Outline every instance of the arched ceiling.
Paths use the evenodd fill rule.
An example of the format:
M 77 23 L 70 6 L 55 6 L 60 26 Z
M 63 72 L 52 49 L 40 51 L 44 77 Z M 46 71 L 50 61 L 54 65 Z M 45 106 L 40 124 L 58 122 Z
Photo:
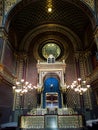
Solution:
M 81 44 L 84 44 L 84 40 L 86 31 L 89 27 L 89 36 L 92 35 L 95 24 L 94 17 L 92 13 L 89 8 L 84 5 L 80 0 L 57 0 L 52 0 L 52 3 L 53 11 L 50 13 L 47 12 L 47 0 L 23 0 L 23 1 L 18 3 L 9 13 L 5 23 L 5 27 L 8 33 L 9 39 L 9 40 L 14 48 L 18 50 L 20 47 L 22 42 L 25 38 L 29 32 L 32 31 L 32 32 L 31 36 L 34 32 L 31 30 L 33 30 L 44 25 L 48 25 L 52 24 L 68 28 L 70 31 L 71 32 L 75 34 L 81 42 Z M 56 35 L 56 31 L 50 31 L 49 28 L 47 32 L 46 30 L 46 34 L 49 34 Z M 66 38 L 66 34 L 63 33 L 63 28 L 61 33 L 61 30 L 60 32 L 61 36 L 65 36 Z M 91 41 L 89 41 L 88 45 L 85 46 L 89 48 L 89 44 L 91 44 Z M 41 37 L 41 28 L 39 31 Z M 42 34 L 42 39 L 43 37 L 43 32 Z M 79 46 L 83 47 L 83 45 L 81 45 Z M 38 38 L 37 34 L 35 37 L 37 37 Z M 67 38 L 70 39 L 70 37 Z M 31 40 L 30 42 L 32 42 Z M 47 33 L 48 32 L 50 33 Z

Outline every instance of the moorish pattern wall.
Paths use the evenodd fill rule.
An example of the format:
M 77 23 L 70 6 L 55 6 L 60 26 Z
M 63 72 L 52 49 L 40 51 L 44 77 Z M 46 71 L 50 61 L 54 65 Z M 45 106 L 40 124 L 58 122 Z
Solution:
M 11 10 L 10 9 L 14 7 L 15 5 L 16 4 L 21 1 L 23 0 L 0 0 L 0 22 L 1 26 L 3 21 L 4 23 L 4 19 L 6 19 L 6 17 L 7 13 Z M 95 10 L 94 6 L 95 8 L 95 4 L 94 0 L 84 0 L 82 1 L 87 2 L 85 3 L 93 9 L 91 10 Z M 97 4 L 97 3 L 96 2 L 96 4 Z
M 16 46 L 17 39 L 15 35 L 14 34 L 18 32 L 16 31 L 15 33 L 12 29 L 12 37 L 13 35 L 14 39 L 12 42 L 13 44 L 10 43 L 9 40 L 10 39 L 6 31 L 9 28 L 4 28 L 4 24 L 10 11 L 15 7 L 15 5 L 22 1 L 22 0 L 4 0 L 0 0 L 0 112 L 2 116 L 2 121 L 7 122 L 12 111 L 12 108 L 17 109 L 21 108 L 20 107 L 20 95 L 16 94 L 15 96 L 12 87 L 16 80 L 21 80 L 19 79 L 23 78 L 33 84 L 33 86 L 37 86 L 38 80 L 37 63 L 38 61 L 37 56 L 39 55 L 40 59 L 42 58 L 41 53 L 39 48 L 37 54 L 36 51 L 35 46 L 42 44 L 43 45 L 48 42 L 48 40 L 53 42 L 59 45 L 60 44 L 66 44 L 63 49 L 67 50 L 69 46 L 69 48 L 70 48 L 67 56 L 63 57 L 66 64 L 67 64 L 66 68 L 66 72 L 64 76 L 65 83 L 69 86 L 72 82 L 72 81 L 79 77 L 80 77 L 87 80 L 87 82 L 91 84 L 92 89 L 91 89 L 84 94 L 84 99 L 85 99 L 84 103 L 86 109 L 92 111 L 92 109 L 95 109 L 94 114 L 98 116 L 96 113 L 96 111 L 98 107 L 97 103 L 98 97 L 98 93 L 94 92 L 98 89 L 96 87 L 98 83 L 98 62 L 97 58 L 98 55 L 96 55 L 98 50 L 98 30 L 97 26 L 96 29 L 92 31 L 91 26 L 91 23 L 86 29 L 86 33 L 82 42 L 79 42 L 79 38 L 70 30 L 69 31 L 67 27 L 65 32 L 65 28 L 61 29 L 63 26 L 58 27 L 58 25 L 53 24 L 49 24 L 50 27 L 54 26 L 53 30 L 50 28 L 44 29 L 44 26 L 41 26 L 33 31 L 29 32 L 23 39 L 24 43 L 21 45 L 22 47 L 17 46 L 17 50 L 13 45 L 15 44 Z M 34 90 L 28 93 L 24 96 L 24 106 L 25 110 L 29 109 L 36 108 L 38 104 L 38 94 L 36 90 L 34 88 Z M 80 106 L 79 95 L 75 93 L 72 89 L 68 88 L 64 94 L 66 94 L 67 99 L 66 97 L 65 99 L 67 103 L 66 105 L 75 109 L 80 109 Z M 97 0 L 82 0 L 85 4 L 84 8 L 88 7 L 96 19 L 96 23 L 97 23 L 98 17 L 98 4 Z M 44 32 L 45 30 L 47 33 L 47 39 L 43 38 L 41 35 L 46 36 Z M 93 46 L 91 46 L 87 49 L 88 45 L 86 44 L 89 43 Z M 95 97 L 92 98 L 92 93 L 96 93 L 95 94 Z M 23 0 L 23 4 L 24 4 L 24 1 L 29 2 L 30 0 Z M 93 99 L 94 99 L 95 104 L 91 104 Z M 4 113 L 4 111 L 8 112 L 7 116 Z M 43 33 L 41 34 L 40 28 L 41 29 L 42 28 Z M 46 59 L 42 59 L 43 62 L 46 62 Z M 63 55 L 64 55 L 63 50 L 62 48 L 61 51 Z M 75 0 L 76 4 L 80 2 Z M 50 20 L 51 16 L 50 14 L 48 18 Z M 53 33 L 50 36 L 49 31 Z M 85 42 L 86 46 L 84 47 L 83 45 Z M 94 51 L 93 49 L 89 50 L 89 48 L 94 48 Z M 2 101 L 2 97 L 4 98 L 4 102 Z M 6 116 L 6 120 L 4 120 L 5 115 Z M 69 1 L 73 2 L 75 1 L 71 0 Z M 93 31 L 90 35 L 89 30 L 90 32 Z M 25 47 L 23 47 L 23 46 L 25 42 Z M 77 48 L 79 48 L 79 51 L 77 51 Z M 14 102 L 14 108 L 13 105 L 13 101 Z M 85 51 L 83 49 L 86 48 Z M 6 95 L 5 99 L 4 95 Z M 24 49 L 25 51 L 21 50 Z M 60 60 L 59 58 L 58 63 Z M 14 101 L 16 98 L 15 103 Z M 67 38 L 64 37 L 66 36 Z

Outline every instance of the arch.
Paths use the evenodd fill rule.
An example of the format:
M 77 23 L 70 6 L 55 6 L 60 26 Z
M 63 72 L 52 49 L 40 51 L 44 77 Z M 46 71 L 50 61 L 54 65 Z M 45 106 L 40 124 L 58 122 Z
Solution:
M 28 47 L 29 49 L 30 44 L 34 37 L 41 33 L 49 31 L 56 32 L 54 31 L 59 32 L 67 37 L 69 38 L 67 39 L 71 39 L 70 40 L 73 45 L 75 51 L 76 50 L 80 49 L 81 42 L 78 36 L 71 30 L 66 27 L 62 26 L 63 25 L 53 24 L 45 24 L 43 25 L 42 25 L 30 31 L 25 37 L 21 43 L 20 50 L 25 50 L 23 51 L 28 52 Z
M 61 95 L 59 82 L 57 78 L 53 77 L 50 77 L 46 79 L 45 79 L 44 84 L 43 88 L 44 86 L 43 91 L 43 108 L 46 108 L 46 93 L 58 93 L 58 106 L 60 109 L 62 105 L 61 102 Z
M 24 0 L 22 1 L 21 1 L 15 4 L 13 8 L 9 11 L 5 20 L 4 26 L 5 26 L 7 33 L 9 30 L 9 26 L 11 21 L 16 14 L 22 10 L 20 9 L 22 9 L 28 5 L 33 2 L 37 2 L 39 0 L 32 0 L 34 1 L 28 0 Z M 96 19 L 94 15 L 94 13 L 83 1 L 77 0 L 78 1 L 74 0 L 69 0 L 71 1 L 67 0 L 66 1 L 62 0 L 65 2 L 68 2 L 75 5 L 75 6 L 80 8 L 85 14 L 86 15 L 88 16 L 92 24 L 93 30 L 95 27 L 96 23 Z
M 50 92 L 55 92 L 59 91 L 59 82 L 57 78 L 53 77 L 48 77 L 50 78 L 45 79 L 44 84 L 44 91 L 47 92 L 45 91 Z M 52 86 L 51 87 L 51 85 L 52 85 Z
M 68 0 L 66 1 L 75 5 L 81 9 L 89 18 L 89 20 L 90 20 L 92 24 L 92 28 L 95 29 L 96 23 L 96 18 L 93 11 L 90 7 L 90 6 L 87 5 L 84 1 L 78 0 L 69 0 L 71 1 Z
M 43 84 L 45 80 L 46 81 L 48 78 L 52 77 L 58 80 L 58 82 L 60 82 L 60 78 L 58 74 L 57 76 L 57 73 L 47 73 L 43 78 Z
M 8 12 L 5 20 L 4 21 L 4 25 L 6 29 L 7 33 L 9 31 L 9 27 L 10 23 L 15 15 L 19 12 L 21 11 L 21 9 L 25 7 L 33 1 L 27 0 L 23 0 L 25 1 L 20 1 L 18 2 L 13 6 L 11 8 Z

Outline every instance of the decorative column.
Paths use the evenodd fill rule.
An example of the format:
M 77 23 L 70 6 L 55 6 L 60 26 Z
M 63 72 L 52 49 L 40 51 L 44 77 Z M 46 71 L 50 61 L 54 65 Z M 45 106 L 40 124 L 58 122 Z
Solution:
M 90 74 L 89 70 L 90 72 L 89 68 L 90 69 L 89 63 L 89 59 L 90 53 L 89 51 L 83 51 L 85 52 L 81 51 L 75 54 L 75 58 L 76 68 L 77 78 L 82 77 L 80 78 L 85 79 L 88 74 L 88 71 Z
M 4 0 L 0 0 L 0 26 L 1 28 L 4 17 L 3 14 L 4 16 Z
M 73 80 L 75 80 L 81 77 L 80 68 L 80 52 L 78 51 L 74 53 L 76 54 L 74 56 L 75 66 L 75 74 L 76 72 L 75 76 L 76 74 L 76 79 Z M 71 93 L 73 93 L 75 99 L 74 100 L 74 104 L 73 102 L 74 107 L 77 107 L 75 109 L 78 107 L 81 108 L 80 97 L 80 95 L 76 94 L 74 94 L 71 90 Z M 77 106 L 76 105 L 77 103 Z
M 87 84 L 89 83 L 90 85 L 90 80 L 88 80 L 88 77 L 90 73 L 89 59 L 90 53 L 91 52 L 87 51 L 85 52 L 80 52 L 79 59 L 80 71 L 80 75 L 83 80 L 86 80 Z M 85 110 L 89 108 L 90 111 L 92 109 L 91 100 L 91 94 L 90 96 L 91 92 L 91 89 L 90 88 L 82 95 L 84 100 L 84 106 Z
M 82 79 L 85 79 L 86 73 L 86 67 L 85 69 L 86 65 L 85 67 L 85 61 L 84 52 L 80 52 L 79 55 L 79 65 L 80 71 L 80 75 Z
M 16 69 L 16 74 L 19 80 L 23 78 L 24 79 L 26 80 L 26 73 L 27 59 L 27 54 L 23 53 L 19 52 L 21 53 L 16 54 L 16 59 L 17 63 L 16 67 L 17 71 Z
M 92 67 L 91 55 L 91 51 L 86 51 L 84 54 L 85 62 L 86 72 L 86 76 L 90 76 L 88 75 L 91 74 L 93 68 Z
M 95 0 L 95 10 L 96 16 L 97 26 L 98 24 L 98 0 Z
M 7 41 L 8 37 L 4 29 L 2 28 L 0 28 L 0 37 L 2 40 L 1 46 L 2 44 L 1 54 L 0 59 L 1 57 L 0 61 L 0 64 L 3 64 L 3 60 L 4 56 L 5 48 Z
M 77 78 L 81 78 L 80 77 L 85 79 L 86 71 L 85 57 L 85 52 L 79 51 L 75 53 L 75 58 L 76 70 Z
M 76 69 L 76 73 L 78 79 L 80 76 L 80 71 L 79 60 L 80 56 L 79 58 L 79 52 L 76 52 L 75 55 L 75 59 Z
M 89 75 L 91 74 L 92 70 L 91 62 L 92 62 L 90 57 L 91 53 L 90 51 L 86 51 L 84 54 L 84 59 L 85 63 L 84 61 L 85 66 L 84 66 L 86 69 L 86 74 L 85 72 L 86 78 L 85 76 L 87 83 L 91 84 L 90 83 L 90 80 Z M 89 88 L 87 92 L 86 90 L 85 96 L 84 94 L 85 102 L 84 101 L 85 105 L 84 103 L 85 106 L 87 110 L 91 110 L 92 109 L 91 96 L 91 88 Z
M 19 52 L 21 53 L 17 53 L 16 56 L 16 77 L 17 75 L 16 80 L 19 81 L 22 79 L 26 80 L 26 71 L 27 67 L 26 69 L 27 65 L 27 54 L 23 53 Z M 15 97 L 16 99 L 15 104 L 15 108 L 20 108 L 20 98 L 21 98 L 19 94 L 17 92 L 15 96 L 17 97 Z M 24 96 L 24 98 L 25 98 L 25 97 Z
M 87 51 L 83 52 L 76 52 L 75 54 L 75 58 L 76 70 L 77 78 L 83 78 L 81 79 L 86 80 L 86 82 L 90 84 L 90 81 L 88 77 L 90 73 L 92 68 L 91 67 L 89 63 L 91 62 L 90 59 L 90 53 L 91 55 L 90 51 Z M 91 109 L 92 108 L 91 103 L 91 97 L 90 92 L 91 94 L 91 89 L 90 88 L 86 91 L 88 92 L 85 92 L 82 96 L 82 98 L 84 99 L 84 103 L 83 106 L 82 104 L 83 108 L 87 108 Z M 81 103 L 79 103 L 80 105 L 81 108 Z M 78 96 L 77 98 L 79 98 Z
M 96 59 L 98 62 L 98 27 L 97 27 L 94 35 L 95 39 L 96 46 L 97 46 Z

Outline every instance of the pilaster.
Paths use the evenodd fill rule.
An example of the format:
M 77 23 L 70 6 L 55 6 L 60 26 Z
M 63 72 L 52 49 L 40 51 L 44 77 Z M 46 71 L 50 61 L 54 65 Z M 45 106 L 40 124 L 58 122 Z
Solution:
M 8 36 L 5 30 L 3 29 L 5 28 L 0 27 L 0 39 L 3 39 L 1 40 L 2 42 L 0 44 L 1 44 L 0 57 L 0 76 L 4 79 L 8 81 L 8 82 L 13 84 L 13 82 L 15 78 L 15 77 L 3 64 L 4 57 L 5 49 L 6 45 L 8 41 Z
M 4 5 L 3 7 L 4 3 L 4 0 L 0 0 L 0 28 L 2 25 L 3 19 L 4 15 L 3 17 L 4 11 Z
M 3 42 L 2 44 L 1 42 L 2 46 L 1 52 L 2 50 L 1 54 L 0 65 L 1 63 L 2 65 L 4 56 L 5 48 L 8 38 L 8 36 L 4 29 L 4 28 L 1 27 L 0 30 L 0 38 L 1 38 Z
M 80 78 L 79 77 L 83 79 L 84 81 L 85 79 L 87 83 L 90 83 L 90 78 L 89 80 L 88 75 L 89 75 L 91 71 L 90 64 L 89 66 L 90 60 L 89 62 L 91 53 L 90 51 L 86 51 L 84 52 L 78 52 L 75 54 L 76 68 L 77 75 L 78 77 L 76 78 Z M 91 91 L 89 88 L 88 90 L 84 95 L 83 93 L 83 97 L 86 99 L 84 100 L 85 110 L 87 108 L 91 109 L 92 108 L 91 103 L 91 97 L 90 93 L 91 95 Z
M 98 51 L 98 27 L 97 27 L 94 33 L 95 42 L 97 47 L 97 53 Z
M 82 52 L 83 51 L 79 51 L 75 53 L 75 60 L 76 68 L 77 78 L 82 77 L 80 78 L 85 79 L 88 74 L 90 74 L 91 69 L 89 65 L 90 61 L 89 62 L 91 53 L 90 51 L 86 51 Z
M 84 52 L 79 51 L 75 53 L 75 58 L 76 68 L 77 78 L 81 77 L 82 78 L 84 79 L 85 77 L 85 56 Z
M 15 54 L 16 60 L 16 80 L 19 81 L 22 79 L 26 80 L 26 73 L 27 59 L 27 54 L 25 53 L 20 53 L 22 52 Z M 15 99 L 14 103 L 13 110 L 16 109 L 20 109 L 20 103 L 21 97 L 19 93 L 15 93 L 13 90 L 14 95 L 14 99 Z
M 20 53 L 22 52 L 18 53 L 15 55 L 16 57 L 17 64 L 16 69 L 17 79 L 19 80 L 23 78 L 26 80 L 26 73 L 27 59 L 28 57 L 26 53 Z
M 76 74 L 77 78 L 80 77 L 80 73 L 79 64 L 79 52 L 75 52 L 75 57 L 74 55 L 75 61 L 76 69 L 75 67 L 76 71 Z
M 95 11 L 97 24 L 98 26 L 98 0 L 95 0 Z

